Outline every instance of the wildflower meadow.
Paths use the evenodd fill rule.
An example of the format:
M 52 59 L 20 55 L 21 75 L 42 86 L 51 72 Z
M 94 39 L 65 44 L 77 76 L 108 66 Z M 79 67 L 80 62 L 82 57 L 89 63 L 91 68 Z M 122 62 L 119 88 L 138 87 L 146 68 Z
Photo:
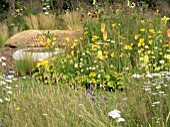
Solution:
M 22 60 L 14 61 L 14 66 L 13 70 L 6 69 L 8 65 L 6 56 L 0 56 L 0 127 L 170 127 L 170 18 L 162 13 L 160 8 L 155 3 L 144 1 L 105 1 L 95 0 L 90 4 L 76 0 L 77 3 L 61 0 L 68 8 L 64 11 L 55 0 L 45 0 L 37 5 L 25 6 L 23 0 L 20 4 L 19 0 L 15 7 L 15 17 L 10 20 L 10 16 L 0 24 L 0 28 L 5 25 L 7 29 L 3 36 L 0 32 L 0 52 L 4 50 L 6 40 L 13 35 L 25 30 L 47 30 L 48 32 L 37 38 L 38 43 L 44 49 L 36 52 L 48 52 L 52 54 L 49 58 L 40 60 L 34 60 L 26 57 Z M 55 34 L 49 31 L 55 29 L 72 31 L 81 36 L 62 38 L 62 41 L 56 41 L 60 37 L 60 33 Z M 60 51 L 57 55 L 53 52 Z M 41 8 L 41 12 L 35 12 Z M 31 47 L 36 47 L 33 43 Z M 55 10 L 58 5 L 57 11 Z

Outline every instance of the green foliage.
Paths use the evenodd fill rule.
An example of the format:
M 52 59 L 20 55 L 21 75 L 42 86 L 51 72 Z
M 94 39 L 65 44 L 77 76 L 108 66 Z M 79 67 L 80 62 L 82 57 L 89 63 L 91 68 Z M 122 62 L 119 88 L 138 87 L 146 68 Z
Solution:
M 31 75 L 30 74 L 32 73 L 32 69 L 35 67 L 36 63 L 31 56 L 23 56 L 25 57 L 20 60 L 16 61 L 15 61 L 14 65 L 15 63 L 14 67 L 15 71 L 19 74 L 17 75 L 22 75 L 23 76 L 27 74 Z
M 0 3 L 0 21 L 2 21 L 6 19 L 8 14 L 8 2 L 7 4 L 6 0 L 1 0 Z
M 0 35 L 0 48 L 3 48 L 5 44 L 4 40 L 1 34 Z

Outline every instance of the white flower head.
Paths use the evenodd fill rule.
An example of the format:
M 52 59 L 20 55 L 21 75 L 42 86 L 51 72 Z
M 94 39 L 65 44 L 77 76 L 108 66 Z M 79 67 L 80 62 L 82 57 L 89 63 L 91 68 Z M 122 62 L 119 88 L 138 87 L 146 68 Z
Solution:
M 5 61 L 6 59 L 3 55 L 0 59 Z
M 4 62 L 2 62 L 2 66 L 6 66 L 6 63 Z
M 4 100 L 9 101 L 10 101 L 10 98 L 4 98 Z
M 146 78 L 152 78 L 154 77 L 150 74 L 148 74 L 147 73 Z
M 48 12 L 43 13 L 46 15 L 47 15 L 50 13 Z
M 134 78 L 139 79 L 141 76 L 139 74 L 135 74 L 131 76 Z
M 158 100 L 157 102 L 153 102 L 152 105 L 156 105 L 161 103 L 159 102 Z
M 114 110 L 108 113 L 108 116 L 112 117 L 114 120 L 116 118 L 120 118 L 121 117 L 120 113 L 122 113 L 118 110 L 114 109 Z
M 6 89 L 10 90 L 12 88 L 10 86 L 6 86 Z
M 124 122 L 126 120 L 123 118 L 118 118 L 118 120 L 116 121 L 120 122 Z
M 2 101 L 4 100 L 0 99 L 0 103 L 4 102 Z
M 11 94 L 12 94 L 12 91 L 9 91 L 6 93 Z

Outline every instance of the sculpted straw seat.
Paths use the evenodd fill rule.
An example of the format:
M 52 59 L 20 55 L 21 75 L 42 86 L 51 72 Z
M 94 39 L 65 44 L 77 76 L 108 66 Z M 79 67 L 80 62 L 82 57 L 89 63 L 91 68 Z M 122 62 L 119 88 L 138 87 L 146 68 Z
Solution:
M 79 32 L 68 30 L 26 30 L 28 31 L 24 31 L 15 35 L 8 39 L 5 43 L 6 46 L 17 47 L 42 47 L 42 46 L 39 41 L 38 39 L 40 35 L 41 36 L 45 33 L 51 32 L 49 33 L 53 34 L 56 38 L 56 41 L 60 43 L 62 43 L 65 39 L 66 38 L 70 38 L 70 40 L 72 40 L 76 39 L 81 36 L 81 32 L 77 33 Z

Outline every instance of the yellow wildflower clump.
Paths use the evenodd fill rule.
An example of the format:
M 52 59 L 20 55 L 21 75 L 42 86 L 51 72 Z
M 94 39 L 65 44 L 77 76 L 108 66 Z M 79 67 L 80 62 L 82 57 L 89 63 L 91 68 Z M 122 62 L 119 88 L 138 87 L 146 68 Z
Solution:
M 141 28 L 140 31 L 143 32 L 145 31 L 145 28 Z
M 92 39 L 92 41 L 96 41 L 99 37 L 97 36 L 93 36 Z
M 92 77 L 96 77 L 96 73 L 94 72 L 90 72 L 89 76 Z
M 125 44 L 124 49 L 128 50 L 132 50 L 132 46 L 134 45 L 126 45 Z
M 141 35 L 142 34 L 139 34 L 135 35 L 135 40 L 137 40 Z
M 43 60 L 39 62 L 38 62 L 36 66 L 37 68 L 46 64 L 48 64 L 48 60 Z
M 154 29 L 150 29 L 149 32 L 153 34 L 156 33 Z
M 97 58 L 102 59 L 102 51 L 100 49 L 97 54 Z
M 112 52 L 111 55 L 112 59 L 115 55 L 114 52 Z
M 145 38 L 142 38 L 139 40 L 138 47 L 145 46 L 144 39 Z
M 160 19 L 166 24 L 169 19 L 170 21 L 170 18 L 165 16 L 164 17 Z

